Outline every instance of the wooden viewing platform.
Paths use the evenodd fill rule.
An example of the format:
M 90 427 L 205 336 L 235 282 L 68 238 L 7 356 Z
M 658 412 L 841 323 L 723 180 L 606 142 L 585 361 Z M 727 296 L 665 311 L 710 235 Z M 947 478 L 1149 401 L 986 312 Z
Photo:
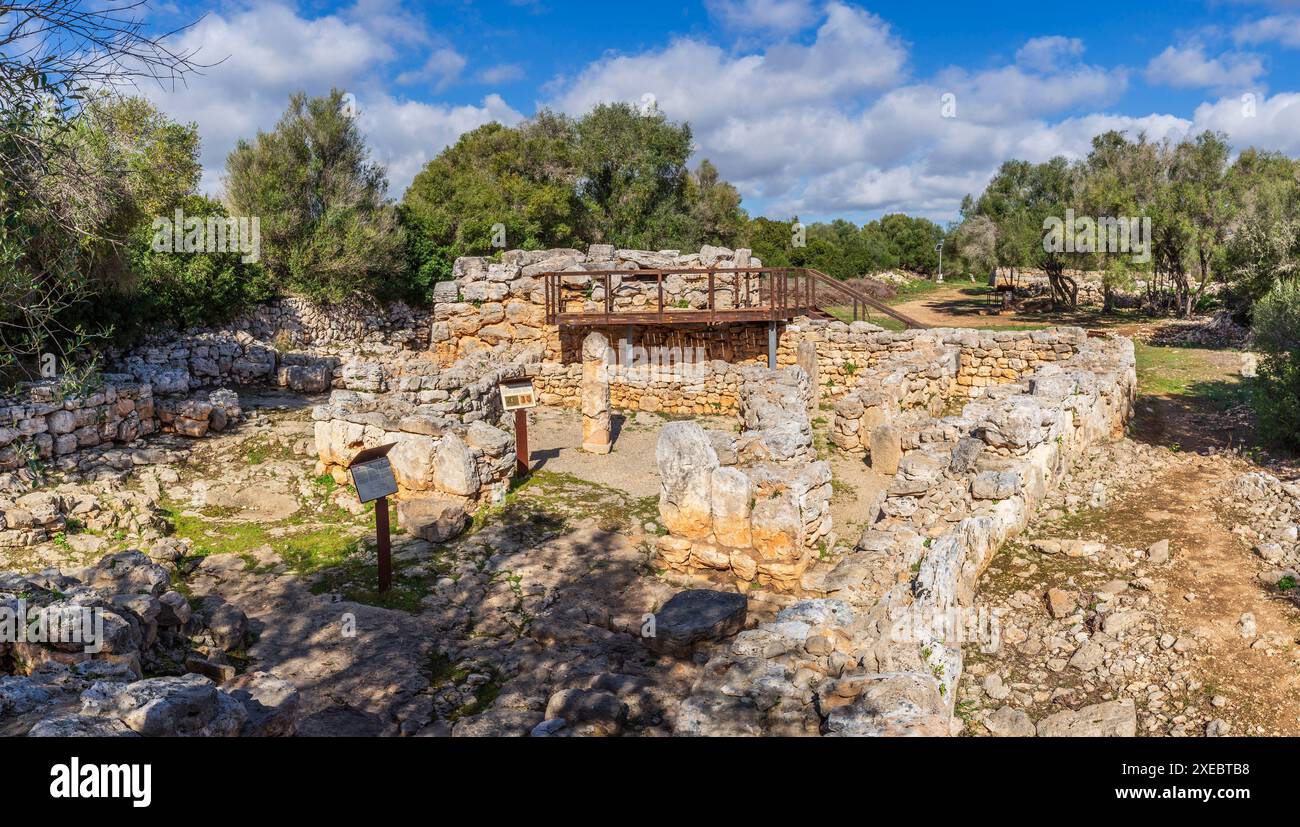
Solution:
M 838 318 L 830 308 L 842 308 L 851 315 L 850 320 L 870 320 L 870 310 L 875 310 L 915 329 L 925 325 L 813 268 L 760 267 L 756 268 L 682 268 L 667 270 L 612 270 L 556 271 L 543 273 L 546 323 L 560 326 L 627 325 L 692 325 L 737 322 L 787 322 L 799 316 Z M 665 280 L 675 277 L 700 285 L 689 290 L 706 298 L 704 308 L 666 303 Z M 621 291 L 626 299 L 636 295 L 649 297 L 643 304 L 618 307 L 614 293 Z M 628 281 L 638 284 L 635 289 L 624 289 Z M 602 293 L 594 299 L 596 288 Z

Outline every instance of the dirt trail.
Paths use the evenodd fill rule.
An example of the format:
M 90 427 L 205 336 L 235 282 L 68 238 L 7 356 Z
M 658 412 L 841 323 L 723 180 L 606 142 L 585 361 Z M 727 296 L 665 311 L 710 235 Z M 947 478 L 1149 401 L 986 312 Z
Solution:
M 1232 722 L 1236 733 L 1300 735 L 1300 673 L 1297 669 L 1295 644 L 1300 633 L 1300 610 L 1292 601 L 1269 591 L 1257 577 L 1264 567 L 1245 542 L 1232 533 L 1232 503 L 1221 501 L 1219 486 L 1250 467 L 1221 455 L 1210 457 L 1187 456 L 1154 479 L 1150 486 L 1128 496 L 1103 514 L 1106 533 L 1129 546 L 1169 538 L 1174 563 L 1156 579 L 1153 591 L 1167 626 L 1205 632 L 1206 649 L 1195 669 L 1212 694 L 1221 694 L 1230 701 L 1223 717 Z M 1257 638 L 1244 638 L 1237 625 L 1245 612 L 1256 619 Z

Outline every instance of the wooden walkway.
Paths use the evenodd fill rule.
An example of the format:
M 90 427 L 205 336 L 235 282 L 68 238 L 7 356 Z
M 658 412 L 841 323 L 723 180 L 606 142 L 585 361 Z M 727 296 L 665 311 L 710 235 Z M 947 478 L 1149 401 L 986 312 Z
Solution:
M 910 328 L 921 328 L 925 325 L 815 269 L 766 267 L 758 268 L 691 268 L 668 270 L 592 270 L 543 273 L 547 323 L 561 326 L 722 324 L 732 322 L 787 322 L 799 316 L 838 318 L 831 308 L 842 309 L 853 320 L 870 321 L 871 310 L 895 319 Z M 700 284 L 691 291 L 704 294 L 705 307 L 680 307 L 681 299 L 670 300 L 665 297 L 665 280 L 675 276 Z M 647 296 L 645 303 L 619 306 L 616 294 Z M 624 285 L 625 280 L 635 280 L 636 288 L 628 290 Z

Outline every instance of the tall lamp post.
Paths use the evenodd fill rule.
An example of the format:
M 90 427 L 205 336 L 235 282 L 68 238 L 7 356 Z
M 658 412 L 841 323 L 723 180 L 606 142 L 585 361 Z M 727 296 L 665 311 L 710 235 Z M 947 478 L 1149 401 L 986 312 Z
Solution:
M 935 248 L 939 256 L 939 267 L 936 282 L 939 283 L 943 283 L 942 256 L 944 241 L 942 238 Z

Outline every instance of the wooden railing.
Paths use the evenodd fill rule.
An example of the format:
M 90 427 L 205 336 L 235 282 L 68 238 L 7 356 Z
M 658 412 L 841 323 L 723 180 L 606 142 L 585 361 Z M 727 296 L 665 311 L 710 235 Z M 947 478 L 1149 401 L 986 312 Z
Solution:
M 629 324 L 691 324 L 733 321 L 787 321 L 801 315 L 840 318 L 833 310 L 840 309 L 851 320 L 869 320 L 872 309 L 913 328 L 925 327 L 921 323 L 819 271 L 809 268 L 762 267 L 758 268 L 690 268 L 667 270 L 597 270 L 543 273 L 546 320 L 548 324 L 600 325 Z M 703 293 L 705 306 L 666 304 L 665 279 L 675 276 L 700 284 L 689 292 Z M 618 308 L 613 295 L 625 279 L 638 279 L 648 300 L 642 305 Z

